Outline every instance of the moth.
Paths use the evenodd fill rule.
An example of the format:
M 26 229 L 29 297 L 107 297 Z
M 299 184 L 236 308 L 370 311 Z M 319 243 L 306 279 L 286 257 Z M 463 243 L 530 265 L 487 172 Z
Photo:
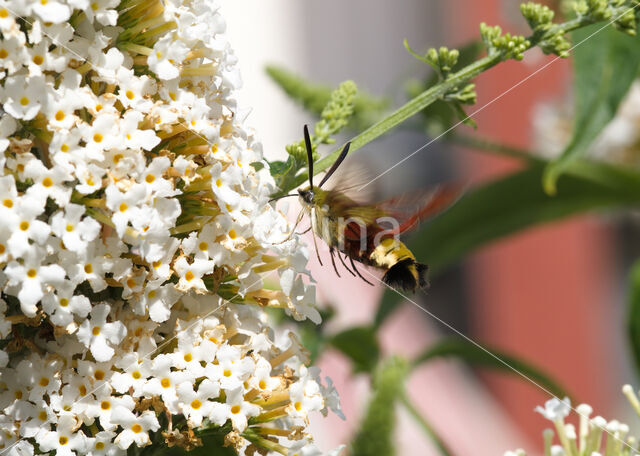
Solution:
M 394 289 L 412 293 L 419 289 L 426 289 L 428 285 L 427 276 L 428 266 L 417 261 L 410 249 L 399 239 L 400 235 L 416 227 L 420 221 L 441 211 L 453 203 L 459 194 L 457 189 L 442 186 L 428 192 L 414 195 L 403 195 L 376 203 L 369 204 L 356 201 L 339 188 L 324 190 L 323 186 L 341 165 L 349 151 L 350 143 L 346 144 L 338 157 L 318 185 L 314 185 L 312 146 L 308 128 L 305 124 L 304 135 L 308 164 L 309 185 L 297 191 L 303 209 L 294 225 L 293 232 L 305 213 L 309 218 L 318 262 L 322 265 L 317 245 L 316 237 L 320 238 L 328 245 L 332 264 L 336 274 L 340 277 L 335 259 L 336 255 L 346 271 L 373 285 L 356 267 L 356 262 L 383 272 L 382 281 Z M 417 202 L 412 208 L 405 209 L 406 201 Z

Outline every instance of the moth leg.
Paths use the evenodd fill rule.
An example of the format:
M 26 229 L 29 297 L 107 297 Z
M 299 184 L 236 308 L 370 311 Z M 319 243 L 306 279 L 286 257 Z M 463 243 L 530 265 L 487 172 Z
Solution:
M 341 255 L 340 256 L 340 252 L 339 251 L 337 255 L 343 266 L 351 275 L 355 277 L 357 275 L 353 272 L 352 272 L 344 261 Z
M 331 260 L 332 264 L 337 276 L 340 278 L 341 277 L 338 271 L 336 266 L 335 261 L 334 254 L 335 256 L 335 250 L 334 248 L 330 248 L 330 252 Z
M 349 257 L 351 265 L 353 269 L 362 280 L 368 284 L 372 286 L 374 286 L 374 284 L 365 279 L 357 269 L 354 262 L 352 257 Z
M 310 231 L 312 227 L 311 226 L 304 231 L 300 233 L 298 233 L 296 234 L 303 235 Z

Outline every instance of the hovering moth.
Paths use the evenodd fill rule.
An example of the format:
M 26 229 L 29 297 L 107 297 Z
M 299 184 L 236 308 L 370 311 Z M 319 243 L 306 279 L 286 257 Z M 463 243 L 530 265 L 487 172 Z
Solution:
M 336 255 L 350 275 L 359 277 L 369 284 L 374 285 L 356 268 L 356 262 L 383 271 L 382 281 L 391 287 L 406 292 L 414 292 L 428 287 L 427 274 L 428 266 L 417 261 L 410 249 L 399 239 L 400 235 L 416 227 L 420 221 L 441 211 L 453 203 L 459 194 L 458 190 L 441 186 L 431 191 L 412 195 L 403 195 L 376 203 L 368 204 L 357 202 L 339 188 L 325 190 L 321 188 L 335 172 L 347 156 L 350 146 L 348 142 L 318 185 L 314 185 L 312 148 L 308 127 L 304 125 L 304 137 L 308 163 L 309 186 L 298 190 L 299 199 L 303 209 L 294 227 L 294 231 L 304 213 L 309 217 L 318 262 L 322 265 L 316 242 L 316 235 L 328 245 L 332 264 L 336 274 L 340 277 L 335 260 Z M 415 203 L 410 209 L 404 209 L 408 200 Z

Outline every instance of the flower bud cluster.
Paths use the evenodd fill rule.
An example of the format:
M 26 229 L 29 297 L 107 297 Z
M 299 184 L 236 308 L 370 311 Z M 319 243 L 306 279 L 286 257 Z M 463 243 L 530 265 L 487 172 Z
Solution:
M 483 22 L 480 26 L 481 37 L 490 55 L 499 54 L 505 59 L 509 59 L 522 60 L 524 52 L 529 48 L 531 43 L 524 37 L 520 35 L 513 36 L 509 33 L 502 34 L 502 30 L 500 26 L 489 26 Z
M 189 450 L 213 435 L 240 452 L 273 451 L 316 454 L 307 430 L 309 411 L 339 410 L 334 389 L 322 386 L 315 368 L 307 368 L 303 349 L 295 339 L 274 335 L 260 308 L 279 307 L 297 319 L 321 319 L 314 305 L 315 288 L 303 280 L 308 254 L 296 235 L 288 238 L 288 220 L 268 202 L 275 187 L 259 143 L 245 125 L 234 97 L 240 84 L 236 58 L 225 37 L 225 23 L 217 2 L 209 0 L 7 0 L 0 5 L 0 229 L 0 433 L 0 447 L 20 455 L 57 451 L 61 454 L 122 454 L 133 445 L 179 445 Z M 274 283 L 265 286 L 266 275 L 273 273 Z

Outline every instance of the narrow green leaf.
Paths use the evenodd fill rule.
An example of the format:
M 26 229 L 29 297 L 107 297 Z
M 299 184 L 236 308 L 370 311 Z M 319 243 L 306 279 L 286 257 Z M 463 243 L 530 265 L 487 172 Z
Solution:
M 405 362 L 397 358 L 391 358 L 384 363 L 375 374 L 374 378 L 373 393 L 369 401 L 364 418 L 351 444 L 350 456 L 393 456 L 395 452 L 395 445 L 393 441 L 393 434 L 395 423 L 395 406 L 397 401 L 401 396 L 404 390 L 404 383 L 407 373 L 407 366 Z
M 484 349 L 464 339 L 456 338 L 447 338 L 430 347 L 413 362 L 414 367 L 435 359 L 444 358 L 454 358 L 459 359 L 473 366 L 494 369 L 513 374 L 523 379 L 537 384 L 555 396 L 562 397 L 568 396 L 565 390 L 547 375 L 537 368 L 517 357 L 489 348 Z
M 379 356 L 379 348 L 376 336 L 375 329 L 371 327 L 355 327 L 346 330 L 335 335 L 329 340 L 330 344 L 339 350 L 352 360 L 354 372 L 372 372 L 378 362 Z
M 408 396 L 406 391 L 404 391 L 401 397 L 401 401 L 409 413 L 420 426 L 420 427 L 430 440 L 431 440 L 442 456 L 450 456 L 452 454 L 440 436 L 436 432 L 433 427 L 429 422 L 418 410 L 414 405 L 412 400 Z
M 556 196 L 548 196 L 538 184 L 543 174 L 546 161 L 531 161 L 527 168 L 468 191 L 454 206 L 428 222 L 407 243 L 418 259 L 428 265 L 433 273 L 464 257 L 477 248 L 524 229 L 587 211 L 610 209 L 640 204 L 640 173 L 607 164 L 580 160 L 574 161 L 567 167 L 566 175 L 559 183 Z M 400 302 L 397 293 L 387 290 L 375 318 L 375 325 L 379 326 Z
M 556 189 L 556 182 L 570 161 L 584 154 L 606 125 L 613 119 L 622 100 L 637 76 L 640 62 L 640 39 L 620 32 L 611 27 L 598 32 L 602 25 L 601 23 L 572 32 L 573 43 L 582 43 L 574 49 L 574 75 L 575 121 L 572 138 L 559 158 L 550 164 L 544 175 L 543 185 L 547 193 L 554 194 Z
M 628 331 L 631 349 L 637 372 L 640 372 L 640 259 L 632 266 L 630 277 L 629 302 L 628 319 Z

